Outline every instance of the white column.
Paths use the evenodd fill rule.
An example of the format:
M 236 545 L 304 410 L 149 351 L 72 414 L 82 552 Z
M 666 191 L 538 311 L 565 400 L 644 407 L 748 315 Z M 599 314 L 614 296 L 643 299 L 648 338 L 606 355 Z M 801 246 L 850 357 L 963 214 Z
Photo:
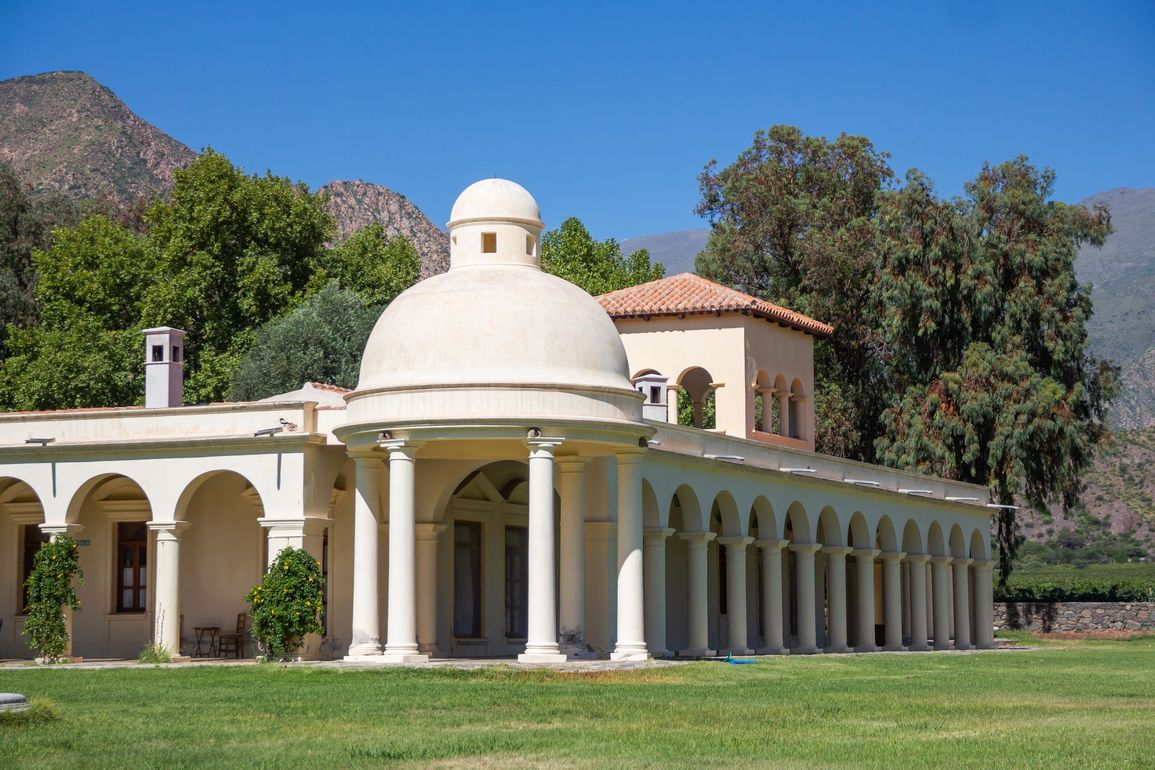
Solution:
M 566 661 L 567 657 L 559 649 L 557 628 L 555 542 L 554 477 L 554 450 L 562 442 L 558 439 L 536 438 L 526 441 L 529 448 L 528 608 L 527 637 L 526 651 L 519 656 L 519 661 L 537 663 Z
M 154 643 L 168 651 L 175 659 L 184 657 L 180 654 L 179 560 L 180 533 L 187 525 L 187 521 L 173 522 L 149 522 L 149 528 L 155 533 L 156 545 L 154 628 Z
M 726 548 L 727 614 L 727 622 L 729 650 L 732 654 L 746 655 L 752 652 L 748 645 L 747 612 L 747 546 L 755 540 L 751 537 L 723 537 L 718 539 L 719 544 Z
M 790 391 L 776 391 L 776 396 L 779 400 L 779 435 L 786 437 L 791 436 L 790 425 L 790 412 L 789 405 Z
M 643 513 L 642 504 L 641 452 L 617 455 L 618 496 L 617 583 L 617 640 L 610 659 L 632 661 L 649 659 L 645 638 L 644 617 Z
M 387 662 L 406 664 L 428 662 L 428 656 L 418 652 L 416 623 L 415 506 L 415 457 L 418 446 L 401 440 L 379 442 L 389 452 L 389 537 L 387 642 L 383 655 Z
M 909 578 L 911 642 L 909 649 L 913 651 L 924 651 L 929 649 L 928 644 L 926 584 L 926 565 L 930 558 L 928 554 L 908 554 L 907 559 L 909 566 Z
M 950 648 L 949 629 L 949 588 L 951 556 L 935 556 L 931 559 L 932 567 L 932 578 L 933 598 L 932 602 L 933 616 L 934 650 L 945 650 Z
M 416 550 L 416 565 L 417 639 L 419 652 L 431 656 L 436 655 L 438 602 L 437 601 L 437 556 L 440 533 L 448 529 L 446 524 L 424 522 L 415 525 Z
M 847 622 L 845 558 L 852 552 L 853 548 L 841 546 L 828 546 L 821 548 L 826 557 L 828 568 L 827 588 L 829 623 L 829 640 L 825 651 L 831 653 L 849 652 L 847 644 Z
M 971 608 L 969 596 L 969 567 L 972 560 L 964 558 L 954 558 L 953 563 L 954 577 L 955 649 L 963 650 L 972 648 L 970 632 Z
M 645 637 L 651 653 L 655 658 L 670 655 L 666 645 L 666 539 L 675 532 L 670 528 L 654 528 L 645 530 L 644 535 L 645 624 Z
M 900 552 L 887 552 L 880 555 L 883 565 L 883 593 L 885 637 L 884 650 L 894 651 L 902 649 L 902 594 L 901 561 L 905 554 Z
M 678 421 L 679 400 L 681 397 L 681 388 L 675 384 L 667 384 L 667 423 L 676 425 Z
M 820 548 L 814 555 L 814 565 L 815 583 L 814 587 L 816 628 L 816 635 L 815 644 L 820 650 L 826 647 L 828 634 L 827 629 L 826 574 L 826 559 Z
M 754 544 L 763 551 L 762 566 L 762 618 L 764 626 L 764 646 L 758 650 L 760 654 L 778 654 L 784 651 L 782 587 L 783 570 L 782 565 L 782 550 L 788 543 L 784 540 L 759 540 Z
M 715 651 L 709 648 L 708 615 L 708 594 L 707 543 L 716 537 L 716 532 L 680 532 L 677 536 L 686 542 L 687 560 L 687 613 L 688 647 L 679 653 L 684 656 L 699 657 L 715 655 Z
M 584 469 L 588 462 L 585 458 L 558 459 L 558 483 L 560 499 L 560 594 L 559 621 L 561 642 L 567 653 L 575 654 L 586 651 L 584 621 L 585 608 L 584 497 Z
M 796 565 L 797 647 L 793 652 L 799 654 L 810 654 L 819 652 L 816 644 L 815 585 L 814 555 L 822 546 L 816 543 L 795 543 L 788 546 L 794 555 Z
M 975 646 L 980 649 L 991 649 L 993 645 L 993 596 L 992 573 L 994 562 L 989 560 L 977 560 L 973 563 L 975 574 L 975 595 L 973 599 L 976 611 L 976 627 L 974 631 L 974 638 Z
M 854 553 L 856 564 L 858 640 L 856 651 L 865 652 L 872 652 L 876 650 L 875 639 L 874 565 L 874 560 L 881 551 L 875 549 L 855 549 Z
M 379 476 L 382 464 L 379 455 L 355 455 L 354 459 L 356 467 L 356 495 L 354 509 L 354 554 L 352 610 L 352 641 L 346 658 L 355 660 L 367 656 L 377 656 L 381 654 L 379 621 L 378 568 L 379 518 Z

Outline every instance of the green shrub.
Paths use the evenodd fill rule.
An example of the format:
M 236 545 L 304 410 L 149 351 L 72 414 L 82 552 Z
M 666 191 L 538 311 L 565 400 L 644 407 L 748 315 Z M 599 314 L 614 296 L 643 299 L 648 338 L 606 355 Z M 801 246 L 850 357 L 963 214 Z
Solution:
M 22 632 L 28 637 L 30 646 L 49 662 L 60 659 L 68 648 L 69 640 L 65 609 L 80 610 L 80 605 L 73 582 L 83 584 L 83 574 L 80 568 L 77 544 L 71 537 L 60 535 L 43 545 L 36 555 L 33 568 L 26 582 L 28 593 L 27 617 Z
M 164 645 L 154 642 L 150 642 L 143 647 L 138 657 L 138 662 L 144 664 L 152 664 L 171 663 L 174 657 Z
M 306 634 L 323 632 L 319 618 L 324 594 L 324 582 L 318 562 L 306 550 L 290 547 L 281 551 L 261 582 L 246 595 L 245 600 L 250 603 L 253 623 L 253 637 L 261 653 L 271 658 L 287 657 L 299 649 Z

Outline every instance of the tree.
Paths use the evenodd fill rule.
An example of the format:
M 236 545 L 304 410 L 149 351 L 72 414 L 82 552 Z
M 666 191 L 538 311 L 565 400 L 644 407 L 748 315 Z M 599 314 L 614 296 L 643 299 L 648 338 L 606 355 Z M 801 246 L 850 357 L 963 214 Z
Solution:
M 597 295 L 658 279 L 664 276 L 664 267 L 660 264 L 651 264 L 647 250 L 640 250 L 623 257 L 620 245 L 615 240 L 595 241 L 579 219 L 570 216 L 556 229 L 542 235 L 541 264 L 543 270 L 574 283 L 592 295 Z
M 35 290 L 41 320 L 40 326 L 8 326 L 10 355 L 0 365 L 0 403 L 14 409 L 49 409 L 135 404 L 142 398 L 140 316 L 143 297 L 156 261 L 147 241 L 101 216 L 92 216 L 72 228 L 57 228 L 51 249 L 33 252 L 34 268 L 39 277 Z
M 249 176 L 210 148 L 184 170 L 176 170 L 171 201 L 155 203 L 148 213 L 151 241 L 159 257 L 154 279 L 148 282 L 143 304 L 144 325 L 172 325 L 188 331 L 186 354 L 186 396 L 191 402 L 224 398 L 232 376 L 261 325 L 298 305 L 315 285 L 311 281 L 324 260 L 324 244 L 333 231 L 332 221 L 320 197 L 309 193 L 305 186 L 274 175 Z
M 374 222 L 363 227 L 343 243 L 330 250 L 328 257 L 328 273 L 339 282 L 341 287 L 354 292 L 369 306 L 385 306 L 418 280 L 421 265 L 418 253 L 410 240 L 400 235 L 388 239 L 381 224 Z
M 893 176 L 886 153 L 878 152 L 867 138 L 842 134 L 835 141 L 805 135 L 795 127 L 779 125 L 755 133 L 753 144 L 722 170 L 711 160 L 699 178 L 701 196 L 696 212 L 711 222 L 710 238 L 695 267 L 701 275 L 824 320 L 834 326 L 834 336 L 815 345 L 816 379 L 838 386 L 816 393 L 816 408 L 847 416 L 847 431 L 841 432 L 836 446 L 826 444 L 827 436 L 818 436 L 820 451 L 847 450 L 848 456 L 866 461 L 872 455 L 872 440 L 878 433 L 878 417 L 884 407 L 882 377 L 876 355 L 878 340 L 870 315 L 863 313 L 875 278 L 873 224 L 879 191 L 889 185 Z M 847 447 L 845 437 L 857 436 L 859 440 Z
M 884 433 L 875 441 L 880 461 L 988 485 L 997 504 L 1011 505 L 1019 498 L 1040 512 L 1056 501 L 1068 509 L 1075 504 L 1096 443 L 1103 434 L 1107 405 L 1116 388 L 1116 368 L 1088 356 L 1086 326 L 1092 310 L 1088 289 L 1079 285 L 1073 272 L 1078 246 L 1083 243 L 1101 244 L 1111 229 L 1108 212 L 1050 201 L 1055 173 L 1035 169 L 1024 156 L 996 166 L 986 165 L 976 180 L 966 184 L 967 199 L 948 204 L 935 199 L 922 177 L 912 174 L 906 190 L 892 195 L 883 207 L 878 309 L 897 401 L 883 412 Z M 1021 537 L 1013 511 L 1002 508 L 996 526 L 1001 572 L 1005 580 Z
M 357 382 L 362 354 L 369 335 L 381 311 L 381 306 L 367 306 L 358 295 L 332 282 L 306 300 L 302 305 L 285 316 L 270 321 L 256 334 L 256 340 L 233 375 L 229 395 L 232 400 L 254 400 L 297 389 L 304 382 L 313 381 L 353 388 Z
M 29 638 L 29 646 L 40 652 L 45 661 L 57 661 L 68 650 L 69 636 L 65 609 L 80 610 L 80 605 L 74 583 L 83 583 L 83 574 L 79 564 L 78 548 L 75 540 L 63 534 L 42 545 L 35 557 L 33 568 L 26 582 L 28 593 L 27 615 L 22 632 Z
M 885 156 L 863 137 L 813 138 L 789 126 L 756 133 L 754 144 L 725 170 L 711 162 L 702 174 L 700 212 L 712 221 L 712 233 L 697 266 L 703 274 L 831 322 L 836 330 L 830 341 L 815 344 L 816 409 L 839 428 L 818 435 L 819 450 L 987 485 L 995 501 L 1007 505 L 1020 498 L 1040 510 L 1049 502 L 1074 503 L 1092 447 L 1102 433 L 1105 408 L 1114 390 L 1114 367 L 1088 357 L 1085 324 L 1091 313 L 1089 294 L 1074 278 L 1074 259 L 1080 243 L 1101 243 L 1110 230 L 1108 213 L 1050 201 L 1055 173 L 1035 169 L 1025 157 L 983 169 L 958 200 L 941 200 L 925 175 L 912 170 L 902 186 L 895 186 Z M 1004 578 L 1019 541 L 1013 510 L 1003 510 L 995 527 Z

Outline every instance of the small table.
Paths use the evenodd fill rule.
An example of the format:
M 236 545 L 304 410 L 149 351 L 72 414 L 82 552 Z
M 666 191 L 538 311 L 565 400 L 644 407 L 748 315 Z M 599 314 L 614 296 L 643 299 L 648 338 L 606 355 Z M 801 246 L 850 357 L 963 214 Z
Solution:
M 196 635 L 196 646 L 192 657 L 214 657 L 217 655 L 216 648 L 216 643 L 220 628 L 216 626 L 193 627 Z M 207 635 L 208 648 L 207 652 L 202 652 L 202 645 L 205 640 Z

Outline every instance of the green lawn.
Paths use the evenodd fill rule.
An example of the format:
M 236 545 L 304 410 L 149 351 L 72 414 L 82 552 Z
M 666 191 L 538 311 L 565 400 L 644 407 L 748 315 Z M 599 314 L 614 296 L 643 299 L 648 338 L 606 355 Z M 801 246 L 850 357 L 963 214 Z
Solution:
M 766 658 L 746 667 L 715 663 L 581 674 L 507 669 L 362 670 L 262 666 L 0 671 L 0 690 L 50 698 L 59 707 L 59 721 L 30 725 L 0 724 L 0 765 L 7 767 L 365 767 L 382 765 L 604 767 L 608 766 L 1039 767 L 1152 767 L 1155 763 L 1155 637 L 1125 641 L 1045 642 L 1035 651 L 970 654 L 928 654 Z

